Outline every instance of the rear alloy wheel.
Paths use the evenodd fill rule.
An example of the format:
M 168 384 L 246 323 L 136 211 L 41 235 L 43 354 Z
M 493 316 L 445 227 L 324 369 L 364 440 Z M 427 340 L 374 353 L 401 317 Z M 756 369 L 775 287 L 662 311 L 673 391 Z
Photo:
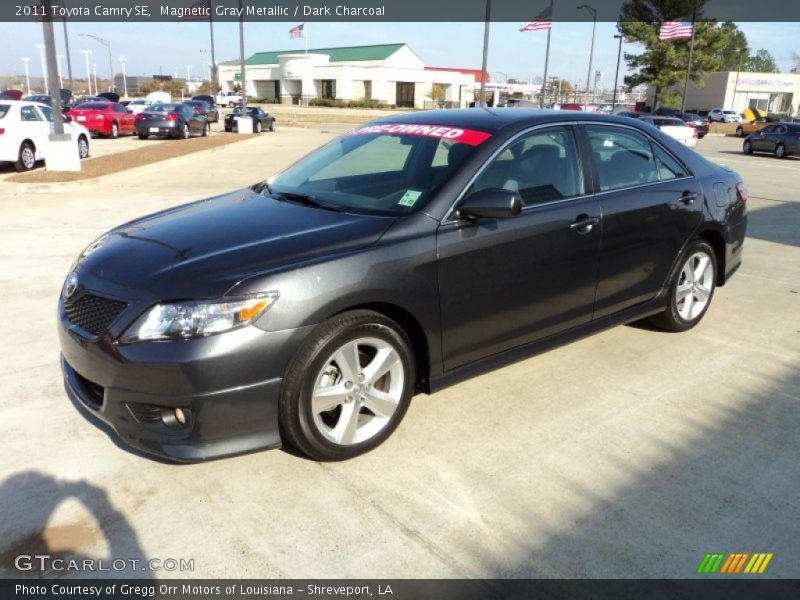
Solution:
M 85 136 L 81 135 L 78 140 L 78 144 L 79 158 L 84 159 L 89 156 L 89 144 L 87 139 Z
M 359 310 L 337 315 L 319 326 L 308 338 L 289 365 L 284 379 L 280 403 L 281 430 L 288 442 L 314 459 L 323 461 L 348 459 L 372 450 L 388 438 L 401 421 L 408 407 L 415 385 L 415 365 L 411 341 L 397 324 L 380 314 L 371 311 Z
M 691 243 L 684 254 L 681 267 L 675 274 L 669 290 L 669 306 L 665 311 L 651 318 L 654 324 L 669 331 L 680 332 L 690 329 L 699 323 L 705 314 L 712 300 L 716 284 L 716 260 L 713 248 L 704 240 L 698 239 Z
M 111 138 L 114 139 L 118 138 L 119 134 L 119 131 L 117 123 L 112 123 L 110 135 Z
M 743 153 L 749 155 L 753 153 L 753 151 L 751 143 L 749 140 L 745 140 L 743 144 Z
M 271 120 L 269 127 L 269 131 L 271 132 L 275 132 L 276 130 L 276 126 L 274 118 L 273 120 Z
M 23 142 L 20 147 L 17 161 L 14 166 L 16 170 L 20 172 L 27 171 L 34 169 L 36 161 L 35 151 L 33 145 L 29 142 Z
M 206 123 L 202 134 L 203 137 L 206 137 L 210 135 L 211 131 L 210 123 Z
M 138 136 L 138 137 L 140 140 L 144 140 L 148 139 L 149 136 L 148 135 L 143 133 L 139 133 Z
M 254 128 L 254 133 L 261 133 L 262 129 L 262 125 L 260 120 L 255 120 L 254 123 L 253 130 Z
M 740 138 L 744 137 L 744 132 L 742 127 L 737 127 L 736 132 L 736 136 Z
M 182 139 L 188 139 L 189 137 L 189 128 L 188 124 L 184 124 L 180 132 L 179 137 Z
M 779 158 L 786 158 L 787 156 L 786 148 L 785 148 L 784 144 L 780 143 L 776 146 L 775 151 L 775 156 Z

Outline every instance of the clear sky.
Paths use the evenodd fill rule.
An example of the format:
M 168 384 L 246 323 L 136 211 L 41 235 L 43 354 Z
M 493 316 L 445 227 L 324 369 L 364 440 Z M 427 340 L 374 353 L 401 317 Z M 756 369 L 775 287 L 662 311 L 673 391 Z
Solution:
M 202 73 L 206 78 L 209 43 L 208 22 L 193 23 L 73 23 L 69 25 L 73 70 L 75 77 L 86 77 L 85 60 L 78 50 L 90 49 L 99 76 L 108 76 L 107 50 L 95 41 L 78 34 L 89 33 L 109 39 L 112 43 L 115 73 L 121 69 L 117 58 L 123 55 L 127 58 L 127 72 L 131 75 L 174 74 L 176 66 L 180 77 L 186 77 L 186 65 L 192 65 L 192 78 Z M 483 23 L 307 23 L 309 48 L 383 43 L 407 42 L 429 66 L 481 68 Z M 521 23 L 492 23 L 490 38 L 489 70 L 497 79 L 501 73 L 522 79 L 542 76 L 547 32 L 518 32 Z M 549 74 L 575 82 L 585 82 L 592 25 L 584 22 L 558 22 L 553 25 Z M 23 73 L 22 55 L 31 57 L 31 75 L 38 76 L 41 72 L 39 53 L 34 44 L 42 43 L 42 25 L 34 23 L 0 23 L 0 74 Z M 796 23 L 739 23 L 753 49 L 765 48 L 773 54 L 781 70 L 787 70 L 793 65 L 792 50 L 800 52 L 798 40 L 800 26 Z M 288 30 L 298 23 L 245 23 L 246 55 L 257 51 L 299 49 L 304 47 L 304 39 L 289 39 Z M 615 23 L 597 24 L 594 65 L 604 72 L 603 87 L 612 88 L 617 52 Z M 237 59 L 239 45 L 237 23 L 215 23 L 217 61 Z M 63 53 L 63 37 L 61 24 L 56 22 L 56 36 L 59 53 Z M 624 59 L 621 74 L 625 72 Z

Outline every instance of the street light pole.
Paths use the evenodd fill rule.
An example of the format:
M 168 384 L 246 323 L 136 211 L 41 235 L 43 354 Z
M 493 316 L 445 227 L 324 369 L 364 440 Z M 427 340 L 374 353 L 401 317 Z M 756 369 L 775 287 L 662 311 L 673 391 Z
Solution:
M 59 81 L 60 88 L 64 88 L 63 81 L 61 64 L 61 60 L 64 56 L 59 54 L 57 56 L 56 54 L 57 64 L 57 73 Z
M 92 63 L 92 71 L 94 79 L 94 84 L 95 94 L 97 94 L 99 89 L 98 84 L 96 68 L 96 63 Z
M 42 44 L 36 44 L 35 46 L 40 52 L 40 58 L 42 70 L 42 78 L 44 82 L 45 90 L 45 94 L 49 94 L 49 87 L 47 77 L 47 72 L 45 58 L 45 46 Z
M 81 36 L 88 37 L 106 46 L 108 54 L 109 78 L 109 92 L 115 91 L 113 68 L 112 49 L 110 41 L 95 35 L 86 33 L 82 33 L 78 35 Z M 97 93 L 97 88 L 94 92 Z
M 616 104 L 618 84 L 618 79 L 620 66 L 621 56 L 621 52 L 623 37 L 621 34 L 613 36 L 615 39 L 619 39 L 618 54 L 615 77 L 613 96 L 612 105 L 612 111 Z
M 584 99 L 584 111 L 588 110 L 591 80 L 593 65 L 593 56 L 597 18 L 597 11 L 594 7 L 584 4 L 577 7 L 578 10 L 585 9 L 589 12 L 592 17 L 593 23 L 592 36 L 590 50 L 588 71 L 587 74 L 586 87 Z
M 124 91 L 124 95 L 127 99 L 128 94 L 126 74 L 126 66 L 127 60 L 125 56 L 121 56 L 118 61 L 121 63 L 122 69 L 123 87 Z
M 485 93 L 486 91 L 487 67 L 491 12 L 491 0 L 485 0 L 485 11 L 484 34 L 480 91 L 480 98 L 477 107 L 486 107 Z
M 80 52 L 84 55 L 87 75 L 88 93 L 91 97 L 92 93 L 91 74 L 90 64 L 90 60 L 89 58 L 93 51 L 85 49 L 81 49 Z
M 29 70 L 29 63 L 31 59 L 30 57 L 21 57 L 21 60 L 24 64 L 25 73 L 27 90 L 29 95 L 31 94 L 31 90 Z

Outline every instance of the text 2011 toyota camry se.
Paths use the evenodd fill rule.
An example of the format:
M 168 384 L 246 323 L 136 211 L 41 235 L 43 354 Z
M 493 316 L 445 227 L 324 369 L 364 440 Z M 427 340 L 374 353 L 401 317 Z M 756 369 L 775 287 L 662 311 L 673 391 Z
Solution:
M 153 214 L 117 227 L 90 244 L 78 257 L 64 284 L 58 306 L 63 373 L 68 395 L 133 447 L 174 460 L 194 461 L 290 444 L 318 460 L 346 459 L 375 448 L 397 428 L 414 393 L 427 393 L 491 367 L 616 324 L 647 318 L 666 330 L 687 331 L 704 317 L 715 291 L 740 267 L 746 224 L 746 189 L 738 174 L 710 162 L 647 124 L 610 116 L 575 113 L 472 109 L 393 116 L 353 129 L 264 182 L 248 188 Z

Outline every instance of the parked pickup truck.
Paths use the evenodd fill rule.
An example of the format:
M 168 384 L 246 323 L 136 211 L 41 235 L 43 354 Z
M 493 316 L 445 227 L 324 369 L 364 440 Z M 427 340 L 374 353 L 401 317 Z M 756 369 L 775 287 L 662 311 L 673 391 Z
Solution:
M 217 105 L 224 106 L 233 107 L 239 105 L 242 101 L 242 97 L 239 93 L 231 91 L 227 91 L 225 92 L 221 92 L 217 95 L 216 100 Z

